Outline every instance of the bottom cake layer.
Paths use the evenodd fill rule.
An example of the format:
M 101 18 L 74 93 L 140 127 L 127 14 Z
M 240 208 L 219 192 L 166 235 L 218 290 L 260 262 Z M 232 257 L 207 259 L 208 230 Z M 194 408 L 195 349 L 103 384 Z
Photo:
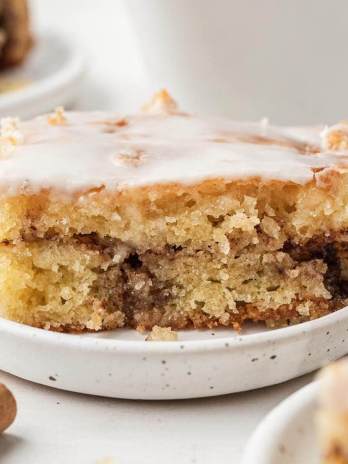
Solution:
M 156 325 L 174 329 L 224 326 L 239 329 L 245 320 L 264 321 L 268 326 L 276 327 L 316 318 L 346 305 L 346 247 L 344 243 L 317 238 L 302 246 L 284 245 L 281 250 L 267 251 L 251 247 L 236 255 L 226 255 L 208 250 L 191 250 L 187 248 L 168 246 L 163 249 L 140 252 L 115 239 L 90 234 L 79 235 L 64 242 L 59 239 L 24 241 L 15 244 L 5 243 L 0 244 L 0 268 L 1 316 L 34 326 L 63 331 L 100 330 L 127 326 L 146 331 Z

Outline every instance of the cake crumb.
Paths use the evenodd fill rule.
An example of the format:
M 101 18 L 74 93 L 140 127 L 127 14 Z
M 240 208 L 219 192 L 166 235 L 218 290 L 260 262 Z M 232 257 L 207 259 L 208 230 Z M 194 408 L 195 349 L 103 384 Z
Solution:
M 174 331 L 169 327 L 162 327 L 155 325 L 145 340 L 148 341 L 175 341 L 178 339 L 178 335 L 176 331 Z
M 64 109 L 62 106 L 58 106 L 60 107 L 55 108 L 54 112 L 48 115 L 47 119 L 49 124 L 53 126 L 59 125 L 63 125 L 67 122 L 65 114 Z
M 142 107 L 142 111 L 146 113 L 155 114 L 167 113 L 168 114 L 172 113 L 176 113 L 178 108 L 175 101 L 170 95 L 166 89 L 163 89 L 154 94 L 154 95 L 150 101 Z
M 265 207 L 265 212 L 268 216 L 272 217 L 276 216 L 276 214 L 274 210 L 270 205 L 266 204 Z
M 304 302 L 306 303 L 302 303 L 297 306 L 297 312 L 302 316 L 308 317 L 310 314 L 310 306 L 309 302 Z
M 122 218 L 121 217 L 117 212 L 113 212 L 111 215 L 111 220 L 114 221 L 121 221 Z
M 265 216 L 261 221 L 260 225 L 263 232 L 267 235 L 271 237 L 276 239 L 279 238 L 280 232 L 280 228 L 277 222 L 273 219 L 267 216 Z

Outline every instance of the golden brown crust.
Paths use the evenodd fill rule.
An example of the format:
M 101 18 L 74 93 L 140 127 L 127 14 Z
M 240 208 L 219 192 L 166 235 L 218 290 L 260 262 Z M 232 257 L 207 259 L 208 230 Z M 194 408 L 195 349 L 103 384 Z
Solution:
M 308 316 L 302 316 L 298 313 L 296 304 L 288 305 L 283 305 L 278 309 L 263 310 L 253 305 L 245 305 L 238 314 L 234 314 L 226 321 L 212 317 L 199 310 L 177 313 L 165 314 L 159 309 L 141 311 L 136 314 L 135 318 L 130 320 L 126 326 L 120 324 L 116 321 L 104 327 L 100 330 L 111 330 L 123 327 L 133 328 L 141 332 L 151 331 L 154 326 L 166 328 L 170 327 L 171 330 L 204 329 L 230 328 L 237 331 L 241 331 L 247 322 L 261 322 L 265 323 L 267 327 L 274 329 L 296 324 L 318 318 L 340 309 L 340 305 L 336 303 L 331 303 L 323 299 L 323 300 L 313 301 L 313 308 Z M 53 325 L 48 329 L 55 332 L 70 333 L 91 333 L 96 331 L 77 324 L 72 325 L 68 324 L 54 327 Z M 33 326 L 39 328 L 48 328 L 44 325 L 38 323 Z

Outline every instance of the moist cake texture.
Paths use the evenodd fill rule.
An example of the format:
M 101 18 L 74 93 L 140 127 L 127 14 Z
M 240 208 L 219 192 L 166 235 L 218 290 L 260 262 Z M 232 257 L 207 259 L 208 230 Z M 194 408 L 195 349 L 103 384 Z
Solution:
M 348 464 L 348 360 L 346 359 L 337 362 L 325 368 L 320 375 L 320 389 L 319 406 L 317 416 L 317 424 L 322 457 L 322 464 Z
M 239 329 L 246 320 L 263 321 L 270 327 L 282 326 L 319 317 L 346 305 L 348 293 L 348 124 L 344 123 L 328 128 L 287 128 L 270 126 L 265 120 L 258 123 L 239 123 L 217 118 L 202 118 L 181 112 L 167 93 L 162 91 L 138 114 L 128 116 L 109 113 L 66 113 L 62 110 L 25 122 L 7 118 L 2 121 L 0 144 L 0 313 L 4 317 L 35 326 L 64 331 L 99 330 L 128 326 L 146 330 L 156 326 L 178 329 L 224 326 Z

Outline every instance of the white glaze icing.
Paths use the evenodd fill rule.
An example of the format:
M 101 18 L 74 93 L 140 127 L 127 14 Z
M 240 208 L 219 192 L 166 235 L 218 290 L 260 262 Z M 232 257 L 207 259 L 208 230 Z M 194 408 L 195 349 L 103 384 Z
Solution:
M 70 192 L 103 185 L 107 190 L 161 183 L 193 183 L 205 179 L 223 177 L 227 179 L 236 179 L 258 176 L 265 179 L 276 179 L 304 183 L 313 179 L 313 170 L 332 167 L 348 159 L 341 153 L 320 151 L 320 133 L 323 128 L 291 128 L 277 127 L 262 123 L 240 123 L 218 118 L 201 118 L 179 113 L 142 113 L 124 118 L 120 115 L 97 112 L 82 113 L 66 112 L 61 124 L 52 124 L 46 115 L 18 124 L 22 137 L 22 143 L 15 146 L 10 156 L 0 159 L 0 187 L 12 193 L 23 185 L 33 190 L 49 187 Z M 306 144 L 312 147 L 307 151 Z

